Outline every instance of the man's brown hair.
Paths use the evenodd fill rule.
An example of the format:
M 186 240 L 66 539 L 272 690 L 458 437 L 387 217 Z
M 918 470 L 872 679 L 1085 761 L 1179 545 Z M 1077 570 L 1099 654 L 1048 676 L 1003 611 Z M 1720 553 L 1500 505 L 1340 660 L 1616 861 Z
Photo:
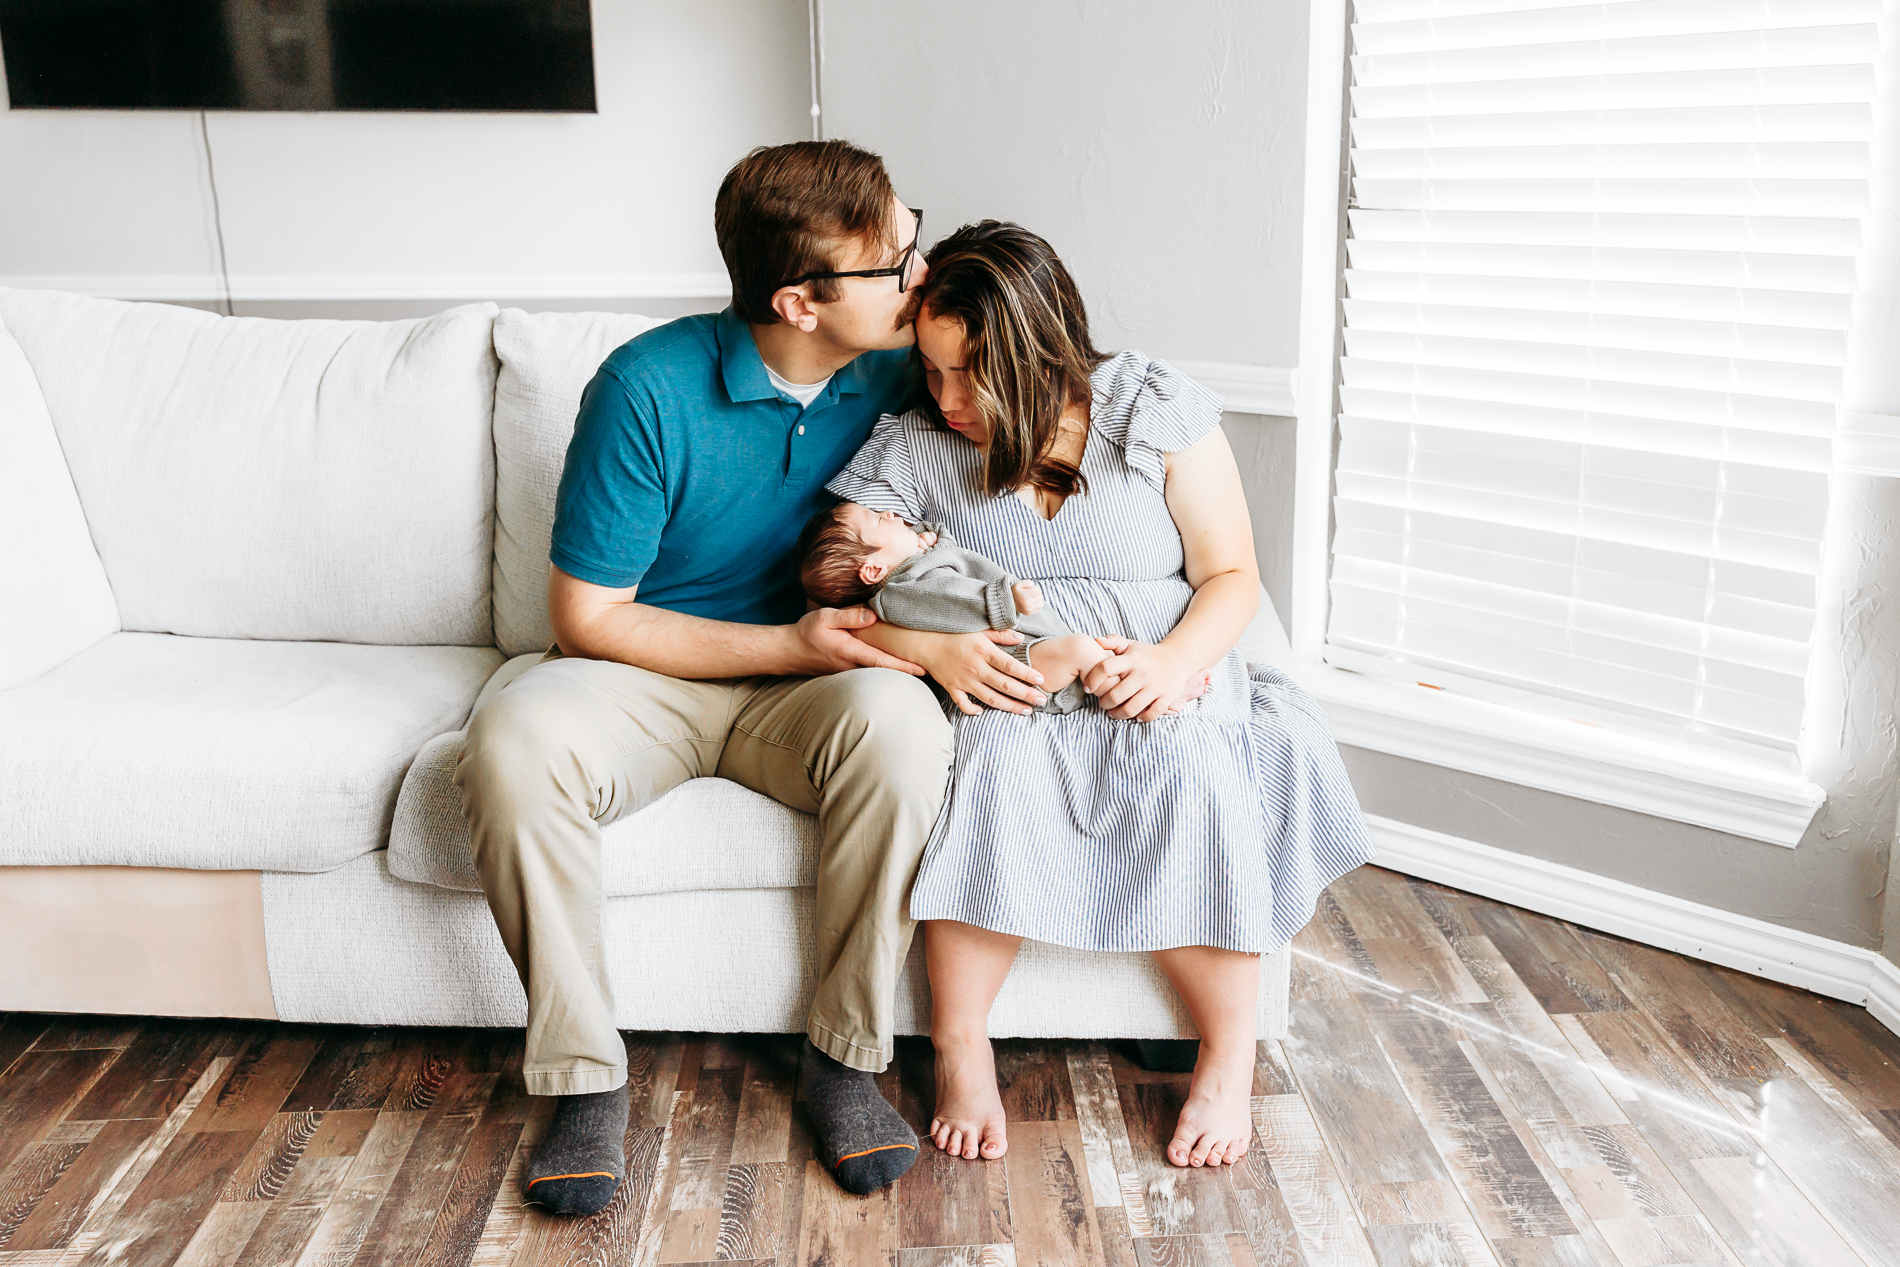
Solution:
M 839 269 L 839 252 L 850 242 L 883 244 L 895 254 L 898 236 L 892 213 L 894 190 L 882 159 L 843 140 L 798 142 L 755 149 L 733 166 L 722 182 L 715 200 L 715 234 L 731 280 L 733 308 L 748 323 L 773 324 L 780 320 L 771 305 L 771 296 L 785 283 L 806 273 Z M 840 295 L 838 279 L 820 279 L 808 283 L 814 302 L 834 302 Z
M 859 538 L 844 520 L 846 503 L 840 503 L 813 516 L 800 534 L 794 553 L 801 583 L 811 599 L 827 607 L 840 608 L 867 603 L 880 587 L 863 582 L 859 568 L 876 550 Z
M 990 427 L 984 475 L 985 491 L 992 496 L 1027 486 L 1066 496 L 1086 490 L 1086 481 L 1078 467 L 1051 454 L 1064 409 L 1091 400 L 1090 373 L 1108 358 L 1092 344 L 1085 307 L 1075 282 L 1047 241 L 1017 224 L 987 220 L 962 227 L 932 248 L 926 257 L 928 271 L 916 299 L 922 319 L 949 318 L 961 323 L 965 339 L 965 365 L 974 401 Z M 922 406 L 939 427 L 945 425 L 934 399 L 926 397 Z

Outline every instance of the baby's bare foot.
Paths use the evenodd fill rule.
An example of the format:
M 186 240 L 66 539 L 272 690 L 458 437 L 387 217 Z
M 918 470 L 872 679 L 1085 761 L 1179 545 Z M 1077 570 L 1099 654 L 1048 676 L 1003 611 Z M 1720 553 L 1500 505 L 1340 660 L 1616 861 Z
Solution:
M 1174 1135 L 1165 1152 L 1171 1165 L 1199 1167 L 1232 1163 L 1245 1155 L 1252 1136 L 1250 1103 L 1253 1069 L 1252 1052 L 1240 1053 L 1228 1058 L 1213 1056 L 1204 1047 L 1195 1069 L 1188 1099 L 1179 1115 Z
M 1183 704 L 1198 698 L 1211 689 L 1211 671 L 1204 671 L 1189 678 L 1182 700 L 1169 708 L 1167 712 L 1179 712 Z
M 995 1077 L 992 1049 L 986 1036 L 968 1040 L 935 1038 L 936 1110 L 928 1133 L 942 1152 L 970 1159 L 994 1160 L 1007 1152 L 1006 1121 Z

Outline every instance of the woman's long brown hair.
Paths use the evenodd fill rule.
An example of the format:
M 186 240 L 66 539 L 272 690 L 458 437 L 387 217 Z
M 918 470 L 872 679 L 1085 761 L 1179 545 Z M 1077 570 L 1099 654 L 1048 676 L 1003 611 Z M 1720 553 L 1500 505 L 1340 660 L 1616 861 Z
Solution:
M 962 324 L 965 340 L 965 364 L 974 399 L 990 428 L 984 490 L 992 496 L 1027 486 L 1066 496 L 1087 490 L 1078 466 L 1050 455 L 1064 409 L 1091 399 L 1090 372 L 1108 358 L 1091 343 L 1085 306 L 1070 274 L 1045 239 L 1013 223 L 986 220 L 961 227 L 927 253 L 928 272 L 919 293 L 919 320 L 954 318 Z M 938 425 L 945 425 L 933 398 L 924 405 Z

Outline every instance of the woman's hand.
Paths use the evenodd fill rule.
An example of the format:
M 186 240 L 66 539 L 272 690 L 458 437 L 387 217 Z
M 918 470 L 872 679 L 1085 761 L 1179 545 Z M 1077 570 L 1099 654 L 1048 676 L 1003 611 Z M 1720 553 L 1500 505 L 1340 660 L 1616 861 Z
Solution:
M 1190 667 L 1167 647 L 1119 637 L 1097 637 L 1096 642 L 1112 654 L 1083 675 L 1084 688 L 1111 717 L 1148 722 L 1162 716 L 1188 696 Z
M 962 713 L 977 716 L 985 706 L 1025 715 L 1047 698 L 1039 689 L 1043 675 L 1002 649 L 1022 641 L 1022 635 L 1014 630 L 992 630 L 963 634 L 933 633 L 909 630 L 881 622 L 856 632 L 858 637 L 897 657 L 917 663 L 942 686 Z

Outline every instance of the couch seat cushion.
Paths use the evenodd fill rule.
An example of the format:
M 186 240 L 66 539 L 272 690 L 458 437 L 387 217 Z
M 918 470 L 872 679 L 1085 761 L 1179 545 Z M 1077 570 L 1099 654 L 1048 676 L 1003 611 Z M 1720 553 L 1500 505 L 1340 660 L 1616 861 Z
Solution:
M 815 884 L 818 837 L 816 819 L 722 778 L 691 779 L 643 809 L 602 828 L 603 896 L 620 897 L 713 889 L 776 889 Z M 422 749 L 405 780 L 389 843 L 388 869 L 396 877 L 448 889 L 479 892 L 481 887 L 469 851 L 469 838 L 453 773 L 462 751 L 463 731 L 438 736 Z
M 220 640 L 118 632 L 27 684 L 0 693 L 0 865 L 118 865 L 283 871 L 325 871 L 384 845 L 403 774 L 426 739 L 465 722 L 472 700 L 502 658 L 493 648 L 414 647 Z

